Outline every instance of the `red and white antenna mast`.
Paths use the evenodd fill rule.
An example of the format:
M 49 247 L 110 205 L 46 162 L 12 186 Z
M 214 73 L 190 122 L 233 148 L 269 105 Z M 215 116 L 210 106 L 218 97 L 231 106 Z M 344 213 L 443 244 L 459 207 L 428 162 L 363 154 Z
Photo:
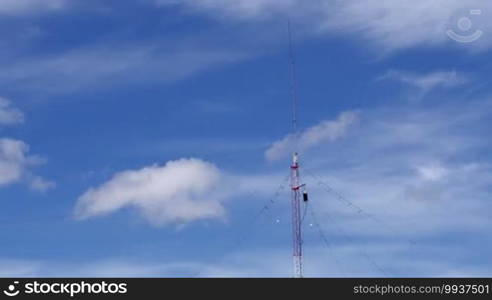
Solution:
M 298 102 L 297 93 L 295 65 L 292 42 L 292 34 L 290 20 L 288 23 L 289 47 L 289 58 L 290 62 L 289 66 L 290 72 L 290 90 L 292 101 L 292 120 L 293 132 L 295 139 L 295 147 L 292 159 L 292 163 L 290 167 L 291 171 L 290 175 L 291 183 L 292 223 L 293 243 L 294 275 L 297 278 L 303 278 L 303 254 L 302 249 L 303 239 L 302 241 L 301 197 L 305 203 L 308 201 L 307 193 L 304 188 L 306 184 L 301 184 L 298 148 L 298 140 L 299 134 L 298 129 L 297 108 Z M 301 195 L 301 189 L 303 189 L 302 194 L 302 198 Z
M 302 246 L 301 209 L 301 194 L 300 190 L 304 185 L 300 184 L 299 164 L 298 159 L 298 154 L 294 152 L 291 168 L 291 180 L 292 200 L 291 198 L 292 206 L 292 220 L 293 248 L 294 270 L 294 276 L 297 278 L 303 278 Z

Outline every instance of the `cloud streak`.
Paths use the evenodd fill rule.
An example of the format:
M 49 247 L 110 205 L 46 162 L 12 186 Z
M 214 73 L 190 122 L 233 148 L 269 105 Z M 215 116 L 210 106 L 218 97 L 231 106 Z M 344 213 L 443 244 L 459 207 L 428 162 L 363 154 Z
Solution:
M 416 108 L 410 104 L 403 108 L 394 106 L 365 111 L 359 125 L 349 137 L 328 147 L 320 146 L 306 161 L 308 172 L 303 172 L 313 199 L 317 199 L 319 211 L 335 215 L 352 236 L 375 236 L 394 237 L 398 235 L 417 239 L 428 236 L 453 235 L 456 239 L 465 238 L 458 233 L 463 232 L 480 237 L 490 225 L 490 220 L 486 214 L 492 181 L 492 170 L 489 162 L 483 159 L 480 153 L 488 153 L 492 146 L 485 138 L 492 108 L 490 100 L 469 101 L 464 108 L 461 101 L 448 101 L 435 108 Z M 342 201 L 336 201 L 338 196 L 318 185 L 320 178 L 343 196 L 390 226 L 385 227 L 365 217 Z M 310 176 L 311 172 L 323 175 L 317 177 Z
M 215 17 L 253 21 L 260 19 L 267 19 L 275 16 L 279 14 L 283 15 L 287 14 L 290 10 L 299 5 L 299 0 L 285 0 L 281 1 L 263 0 L 206 0 L 202 1 L 184 0 L 155 0 L 155 3 L 159 6 L 180 6 L 185 9 L 191 10 L 195 12 L 211 14 Z
M 214 260 L 176 260 L 172 262 L 160 261 L 153 259 L 120 258 L 81 262 L 75 262 L 59 260 L 55 261 L 37 261 L 0 259 L 4 268 L 0 271 L 0 275 L 4 277 L 204 277 L 283 277 L 288 278 L 292 276 L 291 254 L 288 248 L 274 248 L 263 247 L 229 253 Z M 397 244 L 389 242 L 371 243 L 360 242 L 349 245 L 334 243 L 330 250 L 319 244 L 310 243 L 306 245 L 306 252 L 304 258 L 304 269 L 306 277 L 350 277 L 359 276 L 363 277 L 382 276 L 412 276 L 419 277 L 424 276 L 447 277 L 490 276 L 490 269 L 485 266 L 478 264 L 464 266 L 457 260 L 448 260 L 442 254 L 442 245 L 426 245 L 417 250 L 413 249 L 408 249 Z M 459 257 L 463 257 L 463 253 L 451 245 L 446 245 L 448 252 Z M 382 268 L 391 274 L 382 274 L 367 257 L 371 258 Z M 313 238 L 313 229 L 306 231 L 306 238 Z M 367 258 L 363 255 L 361 251 L 365 251 Z
M 274 0 L 214 0 L 198 1 L 178 0 L 166 1 L 152 1 L 159 7 L 170 7 L 223 20 L 228 24 L 232 22 L 241 23 L 234 31 L 228 30 L 229 26 L 208 27 L 204 38 L 185 34 L 181 37 L 169 36 L 164 40 L 160 37 L 149 38 L 130 45 L 114 40 L 99 44 L 86 44 L 74 49 L 66 49 L 60 52 L 25 56 L 20 55 L 4 61 L 0 79 L 5 86 L 26 91 L 61 93 L 74 91 L 89 87 L 105 87 L 117 84 L 127 84 L 173 82 L 213 68 L 240 62 L 265 52 L 275 47 L 285 34 L 276 21 L 292 16 L 298 26 L 299 38 L 309 38 L 323 36 L 334 36 L 352 38 L 369 45 L 379 54 L 420 46 L 446 45 L 453 42 L 446 35 L 446 30 L 452 28 L 454 17 L 466 14 L 466 7 L 473 6 L 484 10 L 492 5 L 477 1 L 440 0 L 430 3 L 424 0 L 384 1 L 369 0 L 319 1 L 305 6 L 303 1 L 295 0 L 278 1 Z M 492 41 L 486 35 L 474 44 L 476 49 L 492 46 Z M 490 22 L 474 20 L 474 25 L 485 32 L 492 27 Z M 66 1 L 53 0 L 48 7 L 66 7 Z M 225 46 L 219 43 L 225 36 L 235 41 Z M 12 1 L 6 6 L 12 11 L 21 1 Z M 33 3 L 42 3 L 37 0 L 29 0 Z
M 27 181 L 30 187 L 36 190 L 45 191 L 54 187 L 54 183 L 32 174 L 30 169 L 43 163 L 45 161 L 38 156 L 33 155 L 29 155 L 29 146 L 24 142 L 19 140 L 4 138 L 0 138 L 0 187 L 19 182 L 23 180 Z
M 266 149 L 265 156 L 270 162 L 284 157 L 295 152 L 296 147 L 300 150 L 306 151 L 323 143 L 336 141 L 344 136 L 349 128 L 358 120 L 358 113 L 353 111 L 348 111 L 340 114 L 336 120 L 325 120 L 316 125 L 306 129 L 297 135 L 295 134 L 290 134 L 278 141 L 272 144 L 269 149 Z
M 11 102 L 8 99 L 0 97 L 0 125 L 12 125 L 22 123 L 24 122 L 24 114 L 19 110 L 11 106 Z
M 308 5 L 303 5 L 304 1 L 296 0 L 279 1 L 275 0 L 213 0 L 201 1 L 179 0 L 156 0 L 158 5 L 181 5 L 184 9 L 206 14 L 212 17 L 236 21 L 247 21 L 256 22 L 264 20 L 293 18 L 309 32 L 313 35 L 326 34 L 351 37 L 370 44 L 379 53 L 384 54 L 398 50 L 420 46 L 435 46 L 453 43 L 446 34 L 446 30 L 457 30 L 457 19 L 469 16 L 470 9 L 480 9 L 488 12 L 492 7 L 490 2 L 475 0 L 470 1 L 452 0 L 439 0 L 430 2 L 425 0 L 405 0 L 401 1 L 381 0 L 325 0 L 313 2 Z M 486 17 L 479 17 L 472 21 L 475 28 L 485 31 L 492 29 Z M 492 39 L 484 37 L 474 44 L 479 48 L 490 48 L 492 44 Z
M 241 51 L 232 49 L 220 49 L 203 45 L 198 42 L 181 42 L 175 41 L 172 47 L 155 44 L 139 45 L 121 45 L 117 43 L 102 45 L 95 45 L 43 57 L 30 57 L 17 60 L 12 63 L 6 63 L 0 75 L 0 81 L 15 87 L 21 87 L 26 90 L 40 91 L 54 93 L 73 92 L 85 87 L 106 87 L 122 83 L 139 84 L 153 82 L 172 82 L 186 78 L 198 72 L 244 59 L 246 55 Z
M 32 168 L 44 163 L 44 159 L 35 155 L 29 155 L 29 145 L 23 141 L 9 138 L 0 138 L 0 187 L 24 181 L 28 184 L 31 189 L 39 191 L 46 191 L 55 187 L 55 183 L 33 174 L 31 171 Z M 24 122 L 24 115 L 22 111 L 12 106 L 10 100 L 0 97 L 0 125 L 6 126 L 18 124 Z
M 67 0 L 2 0 L 0 3 L 0 14 L 7 15 L 16 16 L 28 14 L 40 13 L 44 12 L 57 11 L 65 8 L 67 4 Z
M 465 84 L 467 81 L 467 77 L 455 71 L 439 71 L 421 74 L 413 72 L 399 71 L 393 70 L 388 72 L 379 78 L 381 80 L 391 80 L 400 82 L 405 84 L 419 89 L 425 92 L 429 91 L 436 88 L 449 88 L 459 86 Z

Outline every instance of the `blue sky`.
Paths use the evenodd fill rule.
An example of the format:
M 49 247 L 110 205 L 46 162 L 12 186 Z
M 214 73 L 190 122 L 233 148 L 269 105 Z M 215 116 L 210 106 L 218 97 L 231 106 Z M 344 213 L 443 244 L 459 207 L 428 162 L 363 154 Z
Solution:
M 429 1 L 333 0 L 306 2 L 298 0 L 136 0 L 132 1 L 0 0 L 1 41 L 0 46 L 0 240 L 0 276 L 292 276 L 290 206 L 287 180 L 292 147 L 286 21 L 292 19 L 300 101 L 300 140 L 302 175 L 312 197 L 304 223 L 305 276 L 491 276 L 491 202 L 492 165 L 490 131 L 492 104 L 490 82 L 492 31 L 490 2 L 449 0 Z M 479 30 L 483 35 L 467 44 L 451 39 L 448 29 L 467 37 Z M 472 27 L 464 31 L 465 17 L 470 19 Z M 471 14 L 471 9 L 480 9 L 481 14 Z M 327 246 L 317 227 L 322 227 Z

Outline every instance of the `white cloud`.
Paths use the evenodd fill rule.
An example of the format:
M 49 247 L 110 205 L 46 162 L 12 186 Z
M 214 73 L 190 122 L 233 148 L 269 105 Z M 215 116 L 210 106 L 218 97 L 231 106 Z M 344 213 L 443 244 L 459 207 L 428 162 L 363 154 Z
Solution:
M 29 155 L 29 146 L 22 141 L 18 140 L 4 138 L 0 138 L 0 186 L 4 186 L 24 180 L 34 189 L 43 191 L 53 187 L 54 183 L 53 183 L 42 178 L 31 174 L 31 168 L 43 163 L 43 159 L 37 156 Z
M 4 185 L 19 181 L 23 175 L 25 167 L 36 163 L 36 159 L 33 160 L 31 157 L 25 156 L 28 151 L 28 145 L 21 141 L 17 140 L 7 139 L 0 139 L 0 185 Z
M 111 86 L 115 84 L 172 82 L 215 67 L 236 63 L 268 51 L 284 39 L 284 28 L 278 20 L 285 21 L 288 15 L 292 15 L 296 26 L 297 38 L 308 38 L 318 35 L 335 35 L 353 37 L 367 44 L 373 45 L 375 50 L 384 53 L 399 49 L 423 45 L 439 45 L 453 42 L 445 35 L 454 17 L 468 13 L 464 8 L 469 6 L 492 9 L 492 4 L 479 5 L 477 1 L 469 2 L 450 0 L 427 1 L 423 0 L 412 1 L 408 0 L 400 1 L 375 0 L 317 1 L 306 5 L 304 1 L 296 0 L 208 0 L 204 1 L 174 0 L 170 1 L 156 1 L 160 5 L 175 7 L 224 19 L 228 22 L 240 21 L 243 26 L 223 26 L 211 27 L 202 35 L 149 39 L 138 45 L 112 41 L 97 45 L 88 45 L 62 52 L 27 57 L 17 56 L 2 62 L 3 70 L 0 74 L 0 80 L 7 88 L 61 93 L 89 87 Z M 486 35 L 473 44 L 478 48 L 492 43 Z M 477 21 L 473 24 L 485 32 L 492 27 L 490 23 Z M 418 84 L 432 84 L 432 78 L 427 78 L 428 82 Z M 222 42 L 225 38 L 232 41 L 226 45 Z
M 37 176 L 30 176 L 29 181 L 29 186 L 34 190 L 41 191 L 39 192 L 44 192 L 52 189 L 56 187 L 56 185 L 53 181 L 47 180 L 41 177 Z
M 186 8 L 194 9 L 195 11 L 208 13 L 212 14 L 216 17 L 221 17 L 234 18 L 244 20 L 251 20 L 259 18 L 266 18 L 274 16 L 280 13 L 285 15 L 291 9 L 299 3 L 298 0 L 283 0 L 281 1 L 263 0 L 204 0 L 200 1 L 186 0 L 154 0 L 159 5 L 180 5 Z
M 119 277 L 127 278 L 132 277 L 179 277 L 192 276 L 198 274 L 198 270 L 203 269 L 205 264 L 197 262 L 159 262 L 155 261 L 151 262 L 132 259 L 111 259 L 83 262 L 75 262 L 58 260 L 56 261 L 45 261 L 10 259 L 0 258 L 0 276 L 5 277 L 94 277 L 98 278 Z
M 42 267 L 40 263 L 31 261 L 24 260 L 4 259 L 0 259 L 0 265 L 2 266 L 0 269 L 0 277 L 27 277 L 32 276 L 37 273 L 40 268 Z
M 44 163 L 44 160 L 38 156 L 29 155 L 29 146 L 23 141 L 7 138 L 0 138 L 0 186 L 4 186 L 22 181 L 25 181 L 32 189 L 40 191 L 46 191 L 55 187 L 55 183 L 38 176 L 32 174 L 31 168 Z M 0 97 L 0 125 L 12 125 L 24 122 L 24 114 L 19 110 L 12 107 L 10 101 L 7 99 Z
M 187 261 L 175 259 L 171 262 L 155 261 L 147 259 L 130 258 L 107 259 L 95 261 L 73 262 L 65 260 L 49 261 L 39 261 L 0 259 L 1 266 L 0 276 L 7 277 L 200 277 L 292 277 L 292 258 L 289 243 L 285 243 L 285 247 L 254 247 L 221 255 L 215 259 Z M 371 243 L 360 241 L 348 244 L 332 240 L 332 248 L 328 249 L 320 244 L 314 228 L 307 228 L 305 233 L 310 242 L 305 245 L 304 262 L 304 276 L 309 277 L 359 277 L 386 276 L 444 277 L 491 276 L 490 268 L 483 264 L 466 264 L 460 259 L 448 259 L 448 256 L 442 255 L 442 245 L 436 245 L 428 242 L 417 249 L 412 249 L 390 241 Z M 447 248 L 448 254 L 465 259 L 467 255 L 454 245 L 448 243 Z M 389 274 L 384 274 L 373 265 L 374 263 Z
M 69 92 L 89 86 L 95 87 L 106 86 L 111 86 L 122 82 L 136 84 L 142 83 L 171 82 L 183 79 L 204 70 L 241 60 L 247 56 L 243 50 L 216 47 L 200 41 L 180 41 L 176 40 L 171 44 L 148 43 L 144 45 L 129 45 L 114 43 L 107 43 L 103 45 L 93 45 L 88 47 L 41 57 L 30 57 L 5 63 L 3 67 L 4 72 L 0 73 L 0 81 L 15 88 L 20 86 L 25 90 L 44 91 L 55 93 Z
M 43 159 L 37 156 L 33 156 L 29 155 L 29 146 L 23 141 L 7 138 L 0 138 L 0 186 L 3 186 L 23 181 L 27 182 L 30 188 L 40 191 L 46 191 L 55 187 L 55 183 L 40 177 L 32 174 L 30 170 L 31 168 L 43 163 Z M 0 97 L 0 125 L 12 125 L 24 122 L 24 114 L 19 110 L 12 107 L 10 101 L 7 99 Z
M 424 91 L 429 91 L 435 88 L 442 87 L 452 87 L 461 85 L 467 82 L 466 76 L 459 74 L 455 71 L 438 71 L 429 73 L 421 74 L 416 73 L 412 72 L 398 71 L 393 70 L 388 72 L 383 76 L 378 79 L 382 79 L 395 80 L 409 85 L 420 89 Z
M 353 37 L 361 37 L 375 47 L 381 53 L 418 46 L 454 45 L 459 46 L 464 45 L 451 40 L 445 32 L 450 29 L 458 30 L 456 24 L 459 17 L 470 17 L 474 25 L 473 29 L 488 30 L 492 29 L 487 17 L 483 16 L 470 16 L 470 9 L 481 9 L 485 12 L 490 10 L 492 6 L 490 2 L 478 0 L 467 1 L 455 0 L 439 0 L 435 1 L 415 0 L 394 1 L 390 0 L 346 0 L 342 1 L 324 1 L 327 14 L 322 26 L 323 29 L 340 34 L 348 33 Z M 483 38 L 473 43 L 474 47 L 491 46 L 492 39 Z
M 67 0 L 2 0 L 0 3 L 0 14 L 9 15 L 19 15 L 35 13 L 42 12 L 54 11 L 59 10 L 63 8 L 67 5 Z
M 421 0 L 331 0 L 311 1 L 307 6 L 305 1 L 297 0 L 208 0 L 204 1 L 176 0 L 171 1 L 157 0 L 157 4 L 180 4 L 186 8 L 205 13 L 216 18 L 226 18 L 230 20 L 248 20 L 255 21 L 274 18 L 285 19 L 288 15 L 313 34 L 325 34 L 346 35 L 366 42 L 373 46 L 380 53 L 387 53 L 395 50 L 424 45 L 429 46 L 448 44 L 464 45 L 451 40 L 445 32 L 451 28 L 464 36 L 470 32 L 460 32 L 457 25 L 459 17 L 468 17 L 472 19 L 473 30 L 492 31 L 492 26 L 485 12 L 492 10 L 492 3 L 480 0 L 463 1 L 459 0 L 437 0 L 433 1 Z M 492 46 L 492 39 L 483 36 L 480 40 L 473 43 L 477 48 L 488 47 Z M 470 15 L 470 9 L 479 9 L 483 11 L 482 15 Z
M 327 13 L 326 18 L 321 27 L 329 31 L 337 31 L 337 33 L 349 33 L 360 36 L 370 43 L 377 46 L 380 51 L 384 52 L 421 45 L 436 45 L 450 41 L 444 32 L 448 29 L 448 23 L 454 15 L 466 13 L 465 7 L 477 8 L 471 2 L 480 3 L 477 1 L 443 0 L 433 1 L 419 0 L 415 1 L 409 0 L 398 1 L 384 0 L 351 0 L 347 1 L 324 1 Z
M 184 224 L 194 221 L 208 219 L 219 219 L 223 217 L 225 212 L 216 194 L 220 180 L 220 171 L 212 164 L 196 159 L 181 159 L 175 161 L 171 161 L 162 166 L 155 165 L 137 170 L 125 171 L 117 174 L 109 181 L 96 188 L 92 188 L 85 192 L 78 200 L 75 212 L 77 218 L 82 219 L 110 214 L 126 207 L 135 208 L 150 222 L 155 225 Z
M 489 162 L 478 153 L 489 153 L 492 146 L 486 138 L 487 134 L 486 125 L 490 123 L 492 107 L 490 100 L 474 101 L 469 99 L 465 108 L 462 101 L 449 100 L 434 108 L 417 108 L 410 104 L 404 108 L 392 106 L 371 110 L 366 110 L 360 124 L 349 137 L 328 147 L 321 146 L 308 157 L 304 157 L 306 169 L 322 175 L 323 180 L 348 199 L 389 226 L 382 226 L 347 206 L 344 201 L 338 201 L 335 195 L 318 186 L 318 179 L 311 176 L 309 172 L 303 173 L 315 205 L 336 216 L 351 235 L 417 238 L 444 234 L 454 234 L 458 238 L 459 232 L 480 236 L 491 224 L 486 212 L 490 204 L 492 177 L 492 169 Z
M 357 112 L 349 111 L 340 114 L 336 120 L 329 120 L 323 121 L 318 124 L 303 131 L 299 135 L 290 134 L 281 140 L 276 142 L 266 151 L 265 155 L 268 160 L 275 160 L 284 157 L 289 154 L 292 154 L 296 147 L 300 150 L 307 150 L 323 143 L 337 140 L 343 137 L 347 131 L 357 120 Z
M 24 122 L 24 115 L 21 111 L 17 109 L 12 107 L 10 101 L 7 99 L 0 97 L 0 125 L 9 125 L 16 124 Z
M 433 165 L 418 167 L 417 169 L 418 173 L 422 179 L 432 181 L 438 181 L 444 178 L 449 172 L 450 171 L 440 165 L 435 164 L 431 164 Z

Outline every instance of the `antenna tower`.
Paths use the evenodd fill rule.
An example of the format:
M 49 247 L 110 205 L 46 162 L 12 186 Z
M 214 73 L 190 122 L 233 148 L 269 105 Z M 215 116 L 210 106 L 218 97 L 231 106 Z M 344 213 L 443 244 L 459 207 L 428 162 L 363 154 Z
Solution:
M 292 33 L 290 19 L 288 23 L 289 49 L 290 89 L 292 104 L 292 120 L 293 132 L 295 139 L 295 147 L 290 168 L 292 215 L 293 254 L 294 268 L 294 276 L 297 278 L 303 278 L 303 257 L 302 246 L 303 242 L 302 237 L 301 202 L 302 201 L 306 203 L 308 200 L 308 196 L 305 188 L 305 184 L 301 184 L 300 173 L 300 169 L 298 149 L 298 140 L 299 136 L 298 125 L 297 104 L 298 106 L 296 74 L 294 54 L 293 52 Z

